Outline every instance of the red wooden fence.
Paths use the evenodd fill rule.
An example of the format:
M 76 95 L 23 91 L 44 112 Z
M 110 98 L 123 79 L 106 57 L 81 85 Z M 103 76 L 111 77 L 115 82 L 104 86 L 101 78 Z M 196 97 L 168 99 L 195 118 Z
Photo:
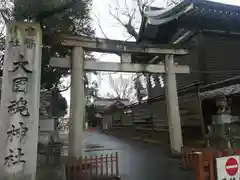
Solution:
M 182 155 L 181 168 L 185 170 L 195 169 L 194 168 L 194 153 L 201 150 L 192 148 L 184 147 L 183 147 L 182 150 Z
M 118 155 L 117 151 L 115 154 L 96 156 L 82 157 L 77 160 L 70 162 L 66 164 L 66 174 L 67 180 L 79 180 L 94 179 L 94 178 L 98 179 L 105 178 L 110 179 L 119 178 L 118 156 Z
M 183 148 L 182 151 L 183 155 L 182 160 L 182 166 L 186 169 L 194 169 L 195 171 L 195 179 L 198 180 L 207 180 L 205 179 L 211 180 L 215 180 L 216 178 L 216 158 L 220 157 L 224 157 L 232 155 L 240 155 L 240 150 L 232 150 L 233 153 L 228 153 L 231 151 L 227 150 L 221 151 L 211 150 L 205 151 L 207 150 L 201 152 L 200 150 L 189 148 Z

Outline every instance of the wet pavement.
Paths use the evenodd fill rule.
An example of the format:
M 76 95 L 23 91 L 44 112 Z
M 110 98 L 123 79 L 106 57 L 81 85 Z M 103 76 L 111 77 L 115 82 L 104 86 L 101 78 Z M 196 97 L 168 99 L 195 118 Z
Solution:
M 103 133 L 97 132 L 86 132 L 85 139 L 85 149 L 84 155 L 89 155 L 93 156 L 98 155 L 109 153 L 119 152 L 119 167 L 120 175 L 122 180 L 194 180 L 193 172 L 189 172 L 183 171 L 179 168 L 180 160 L 167 157 L 164 151 L 164 148 L 157 146 L 143 143 L 131 140 L 120 139 Z

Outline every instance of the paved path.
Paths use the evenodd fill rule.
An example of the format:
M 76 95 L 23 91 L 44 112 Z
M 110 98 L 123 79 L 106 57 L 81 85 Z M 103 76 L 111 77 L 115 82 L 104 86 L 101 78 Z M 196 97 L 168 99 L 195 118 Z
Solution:
M 192 172 L 186 172 L 179 169 L 179 160 L 170 158 L 165 155 L 163 148 L 157 146 L 129 140 L 118 139 L 118 138 L 112 136 L 97 132 L 87 132 L 85 140 L 85 155 L 95 155 L 119 151 L 119 165 L 120 175 L 123 180 L 194 180 L 194 176 Z

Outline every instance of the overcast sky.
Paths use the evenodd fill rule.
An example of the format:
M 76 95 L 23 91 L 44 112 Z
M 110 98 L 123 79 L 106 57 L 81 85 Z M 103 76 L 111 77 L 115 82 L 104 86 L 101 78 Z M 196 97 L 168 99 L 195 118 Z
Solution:
M 102 31 L 106 34 L 108 38 L 112 39 L 125 40 L 129 37 L 127 33 L 123 27 L 109 14 L 109 6 L 110 4 L 113 8 L 117 6 L 117 2 L 121 3 L 119 4 L 123 9 L 126 8 L 125 1 L 125 0 L 93 0 L 92 10 L 91 15 L 93 19 L 93 26 L 95 30 L 96 28 L 96 36 L 99 37 L 104 37 Z M 105 55 L 103 56 L 99 54 L 96 54 L 96 57 L 98 57 L 103 61 L 120 61 L 119 56 L 115 55 Z M 100 94 L 104 95 L 111 89 L 105 77 L 101 82 Z M 229 4 L 240 5 L 240 0 L 212 0 L 214 1 Z M 165 1 L 163 0 L 156 0 L 154 4 L 154 6 L 163 7 L 166 5 Z M 128 1 L 127 8 L 131 9 L 136 5 L 132 3 L 131 4 L 132 0 L 126 0 L 127 3 Z M 69 104 L 70 100 L 70 91 L 66 91 L 63 95 L 65 96 Z M 134 23 L 138 27 L 140 24 L 140 20 L 136 19 Z M 101 27 L 100 29 L 99 25 L 100 23 Z M 133 40 L 135 39 L 131 39 L 129 40 Z

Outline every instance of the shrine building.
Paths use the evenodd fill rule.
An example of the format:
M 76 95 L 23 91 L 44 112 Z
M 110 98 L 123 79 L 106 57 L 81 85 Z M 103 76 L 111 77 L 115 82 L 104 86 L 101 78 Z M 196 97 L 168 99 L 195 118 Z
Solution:
M 232 5 L 228 5 L 204 0 L 184 0 L 176 6 L 163 9 L 149 7 L 145 9 L 144 15 L 141 26 L 138 41 L 139 44 L 146 42 L 153 44 L 168 44 L 189 49 L 189 53 L 187 56 L 175 57 L 176 64 L 190 66 L 190 74 L 177 74 L 177 85 L 179 92 L 179 104 L 182 126 L 184 135 L 188 136 L 194 133 L 199 137 L 207 131 L 207 125 L 212 123 L 212 117 L 216 112 L 216 97 L 224 94 L 227 98 L 231 98 L 231 115 L 239 119 L 240 114 L 238 110 L 240 106 L 240 58 L 240 7 Z M 165 89 L 163 85 L 164 81 L 163 75 L 159 74 L 151 74 L 147 76 L 148 78 L 148 100 L 140 104 L 130 106 L 126 107 L 133 110 L 132 123 L 134 127 L 140 131 L 153 133 L 152 131 L 158 132 L 167 131 L 166 103 L 165 102 Z M 150 57 L 135 57 L 135 61 L 147 63 L 160 63 L 164 61 L 164 57 L 158 56 Z M 154 79 L 155 83 L 153 87 L 149 79 Z

